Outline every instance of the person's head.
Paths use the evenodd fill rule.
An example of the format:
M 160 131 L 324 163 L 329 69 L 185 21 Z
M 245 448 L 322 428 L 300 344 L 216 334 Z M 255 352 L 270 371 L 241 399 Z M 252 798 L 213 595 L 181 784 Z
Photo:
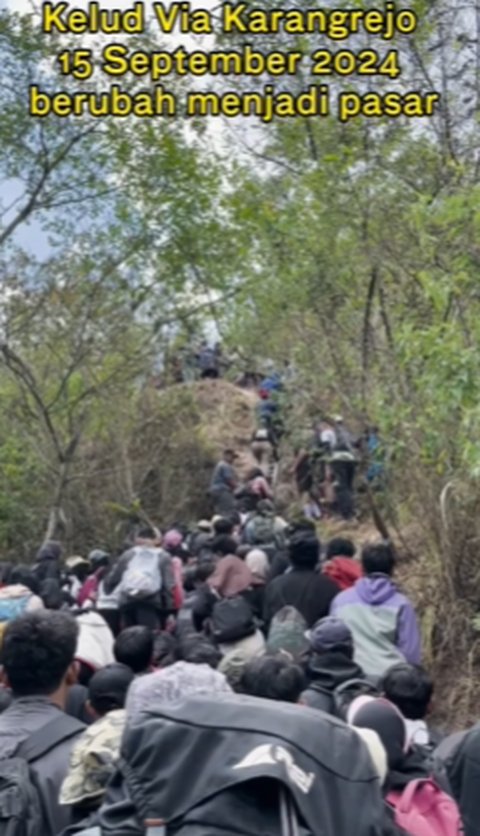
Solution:
M 235 528 L 235 525 L 233 521 L 230 517 L 216 517 L 213 522 L 213 532 L 215 537 L 222 536 L 232 536 Z
M 216 555 L 223 557 L 230 555 L 235 555 L 238 543 L 231 537 L 226 535 L 222 535 L 215 538 L 212 544 L 212 552 Z
M 110 557 L 108 553 L 100 549 L 94 549 L 89 553 L 88 558 L 92 571 L 95 572 L 100 569 L 108 567 L 110 562 Z
M 326 548 L 326 559 L 332 559 L 337 556 L 354 558 L 356 550 L 354 543 L 349 539 L 338 537 L 339 538 L 334 538 L 329 541 Z
M 41 546 L 36 555 L 36 560 L 40 562 L 47 560 L 51 560 L 57 562 L 59 561 L 62 555 L 62 545 L 58 541 L 48 540 Z
M 306 530 L 300 530 L 291 535 L 288 540 L 288 553 L 291 564 L 294 568 L 309 569 L 313 570 L 317 566 L 320 552 L 320 542 L 313 532 Z
M 11 585 L 21 585 L 30 590 L 33 594 L 38 595 L 40 585 L 38 580 L 32 570 L 28 566 L 20 564 L 13 567 L 10 574 L 9 583 Z
M 392 547 L 388 544 L 378 543 L 368 544 L 363 548 L 361 559 L 362 565 L 365 575 L 378 574 L 384 574 L 389 576 L 393 575 L 395 564 L 395 556 Z
M 259 548 L 249 549 L 249 550 L 246 556 L 245 561 L 247 566 L 255 577 L 266 581 L 270 566 L 268 558 L 265 552 Z
M 254 658 L 247 663 L 243 671 L 240 684 L 240 688 L 242 692 L 251 696 L 286 702 L 297 703 L 303 690 L 306 686 L 305 677 L 301 668 L 286 655 L 281 653 L 273 655 L 266 654 Z
M 114 649 L 114 655 L 117 662 L 128 667 L 135 674 L 144 673 L 149 669 L 152 663 L 154 644 L 154 637 L 150 628 L 143 626 L 132 626 L 122 631 L 115 640 Z
M 199 665 L 180 661 L 166 668 L 136 679 L 132 684 L 128 693 L 126 706 L 127 712 L 127 724 L 131 725 L 141 721 L 141 716 L 144 712 L 156 707 L 168 707 L 186 698 L 197 695 L 211 696 L 214 701 L 216 694 L 232 692 L 224 675 L 205 664 Z
M 154 639 L 153 656 L 153 661 L 152 663 L 154 668 L 165 668 L 175 663 L 178 659 L 178 650 L 176 638 L 171 633 L 163 632 L 156 635 Z
M 407 663 L 400 663 L 390 668 L 383 677 L 381 688 L 386 698 L 398 708 L 406 719 L 413 720 L 423 720 L 428 714 L 432 700 L 434 688 L 434 684 L 432 679 L 425 669 L 420 666 Z
M 141 545 L 154 546 L 158 545 L 161 541 L 161 535 L 159 531 L 152 526 L 147 526 L 140 527 L 136 534 L 135 539 L 135 545 Z
M 223 453 L 223 460 L 229 464 L 233 464 L 237 456 L 236 452 L 231 448 L 226 448 Z
M 79 581 L 84 582 L 91 571 L 91 565 L 89 561 L 78 555 L 73 555 L 66 559 L 65 563 L 65 567 L 68 575 L 77 578 Z
M 134 674 L 130 668 L 118 663 L 109 665 L 94 674 L 89 683 L 87 710 L 97 719 L 104 716 L 110 712 L 124 708 L 129 687 L 134 678 Z
M 171 529 L 165 533 L 162 544 L 165 549 L 173 554 L 177 552 L 183 541 L 183 537 L 181 533 L 176 529 Z
M 192 634 L 188 636 L 180 642 L 179 651 L 179 655 L 182 660 L 189 663 L 198 665 L 203 664 L 209 665 L 213 669 L 217 668 L 222 658 L 220 650 L 205 636 Z
M 360 696 L 353 700 L 348 709 L 347 720 L 349 725 L 361 728 L 369 728 L 377 733 L 386 751 L 389 769 L 396 769 L 401 765 L 409 747 L 407 726 L 404 718 L 396 706 L 384 698 L 376 698 L 369 696 Z
M 311 651 L 317 654 L 323 654 L 332 652 L 341 653 L 351 659 L 353 658 L 354 649 L 353 636 L 348 626 L 338 618 L 334 616 L 328 616 L 319 620 L 307 634 L 310 645 Z
M 68 686 L 76 682 L 76 671 L 74 661 L 78 635 L 78 626 L 74 618 L 68 613 L 41 610 L 21 616 L 8 624 L 3 638 L 2 655 L 5 683 L 12 691 L 14 697 L 48 696 L 63 709 Z
M 255 479 L 258 478 L 264 477 L 264 473 L 261 468 L 257 467 L 253 467 L 247 474 L 246 479 L 247 482 Z
M 205 583 L 210 576 L 214 573 L 215 569 L 215 563 L 211 561 L 203 561 L 197 565 L 194 570 L 195 574 L 195 585 L 200 586 Z

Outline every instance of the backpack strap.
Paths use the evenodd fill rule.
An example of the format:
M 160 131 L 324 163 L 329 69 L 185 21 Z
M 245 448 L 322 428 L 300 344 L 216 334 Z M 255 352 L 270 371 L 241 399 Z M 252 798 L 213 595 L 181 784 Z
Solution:
M 435 784 L 429 779 L 412 779 L 407 785 L 397 800 L 396 805 L 398 811 L 404 813 L 410 812 L 415 794 L 420 787 L 427 784 Z
M 13 757 L 19 757 L 24 759 L 30 764 L 42 757 L 62 742 L 67 740 L 77 735 L 85 729 L 84 724 L 77 720 L 62 712 L 59 716 L 51 720 L 44 726 L 32 734 L 24 741 L 19 746 L 15 752 Z

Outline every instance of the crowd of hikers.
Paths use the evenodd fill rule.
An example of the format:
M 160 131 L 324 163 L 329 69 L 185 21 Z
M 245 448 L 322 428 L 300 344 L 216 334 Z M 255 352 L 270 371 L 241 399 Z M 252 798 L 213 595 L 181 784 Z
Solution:
M 98 547 L 86 555 L 65 556 L 60 542 L 45 542 L 30 565 L 0 565 L 0 619 L 2 684 L 0 690 L 0 835 L 13 836 L 299 836 L 477 836 L 480 832 L 480 726 L 454 735 L 430 722 L 435 685 L 422 663 L 421 637 L 414 607 L 395 582 L 396 553 L 386 540 L 358 546 L 342 536 L 321 544 L 316 523 L 304 516 L 288 521 L 277 512 L 267 477 L 261 472 L 249 508 L 236 493 L 232 473 L 233 451 L 228 451 L 216 470 L 211 492 L 218 513 L 190 527 L 178 523 L 164 531 L 141 523 L 116 555 Z

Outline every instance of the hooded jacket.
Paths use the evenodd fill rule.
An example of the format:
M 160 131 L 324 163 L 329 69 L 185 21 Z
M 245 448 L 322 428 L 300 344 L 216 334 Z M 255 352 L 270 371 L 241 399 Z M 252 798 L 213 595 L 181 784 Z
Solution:
M 336 583 L 340 590 L 343 591 L 353 586 L 362 576 L 362 569 L 360 563 L 353 558 L 337 556 L 327 562 L 323 568 L 323 573 Z
M 334 705 L 333 694 L 336 688 L 345 682 L 354 679 L 365 679 L 364 671 L 351 659 L 344 653 L 336 651 L 329 651 L 321 654 L 313 652 L 307 667 L 307 674 L 310 679 L 309 687 L 302 693 L 301 701 L 310 707 L 322 710 L 328 713 L 333 713 Z
M 397 587 L 390 577 L 381 573 L 370 575 L 360 579 L 353 587 L 339 594 L 333 601 L 330 612 L 343 620 L 351 630 L 354 638 L 355 648 L 354 658 L 368 676 L 382 676 L 392 665 L 406 661 L 413 664 L 419 664 L 421 655 L 421 639 L 414 610 L 409 600 L 398 591 Z

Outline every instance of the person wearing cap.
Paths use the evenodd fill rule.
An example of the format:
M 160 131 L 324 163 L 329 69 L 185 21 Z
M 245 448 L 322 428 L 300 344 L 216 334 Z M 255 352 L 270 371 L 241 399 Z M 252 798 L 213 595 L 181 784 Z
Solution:
M 88 560 L 79 555 L 72 555 L 66 559 L 65 566 L 67 579 L 63 587 L 64 591 L 68 593 L 75 603 L 77 603 L 78 596 L 87 578 L 91 568 Z
M 215 467 L 212 477 L 209 493 L 213 501 L 215 514 L 226 515 L 235 510 L 235 492 L 238 486 L 238 478 L 235 470 L 233 464 L 238 455 L 234 450 L 229 448 L 224 451 L 222 458 Z
M 133 672 L 124 664 L 111 664 L 95 674 L 89 683 L 87 709 L 92 715 L 96 722 L 88 728 L 76 744 L 71 753 L 69 769 L 61 788 L 59 805 L 72 807 L 74 821 L 82 821 L 101 805 L 107 784 L 115 770 L 120 754 L 120 744 L 126 720 L 125 704 L 128 690 L 134 678 Z
M 306 633 L 310 646 L 310 652 L 307 664 L 307 676 L 309 680 L 309 685 L 302 695 L 302 702 L 310 707 L 322 710 L 328 713 L 334 713 L 334 691 L 341 685 L 349 680 L 366 678 L 363 670 L 353 660 L 354 646 L 351 631 L 339 618 L 328 616 L 317 622 L 311 630 Z

